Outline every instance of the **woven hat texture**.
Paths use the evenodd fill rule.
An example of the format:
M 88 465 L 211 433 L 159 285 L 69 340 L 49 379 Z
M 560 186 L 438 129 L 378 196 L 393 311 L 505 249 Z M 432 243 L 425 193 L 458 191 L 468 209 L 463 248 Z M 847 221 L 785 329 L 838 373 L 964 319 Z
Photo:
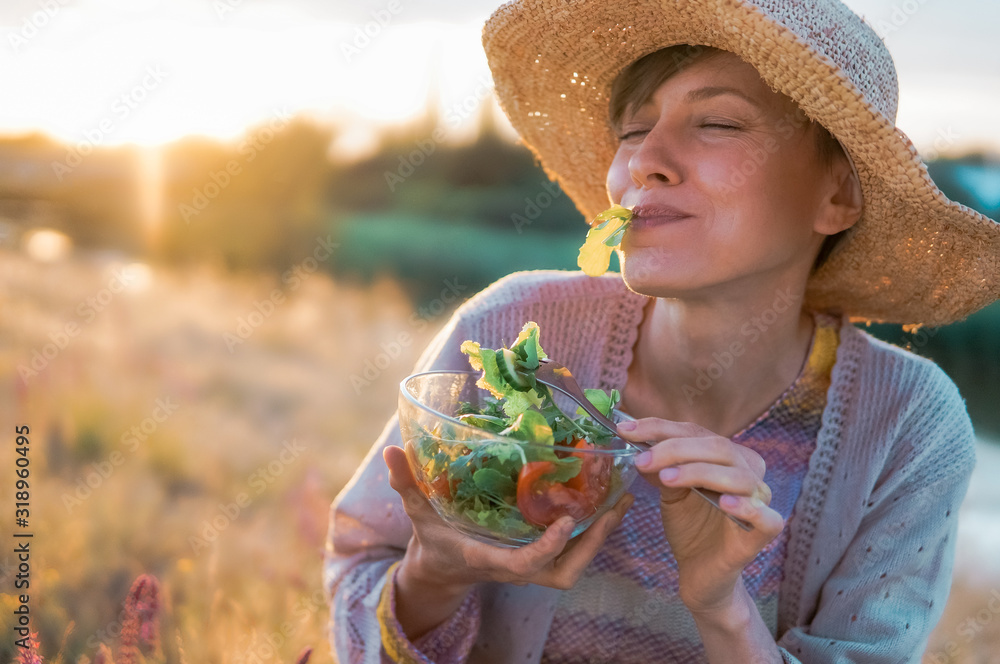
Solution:
M 880 38 L 869 25 L 838 0 L 516 0 L 498 8 L 483 28 L 483 40 L 500 105 L 528 147 L 535 153 L 549 177 L 557 181 L 589 220 L 609 206 L 604 180 L 618 144 L 607 119 L 611 83 L 626 66 L 648 53 L 677 44 L 705 45 L 732 52 L 756 68 L 764 81 L 774 90 L 791 98 L 808 117 L 825 127 L 843 146 L 857 170 L 865 201 L 862 216 L 807 284 L 806 306 L 863 320 L 930 325 L 955 322 L 1000 298 L 1000 224 L 948 198 L 935 186 L 911 141 L 895 125 L 899 87 L 892 58 Z

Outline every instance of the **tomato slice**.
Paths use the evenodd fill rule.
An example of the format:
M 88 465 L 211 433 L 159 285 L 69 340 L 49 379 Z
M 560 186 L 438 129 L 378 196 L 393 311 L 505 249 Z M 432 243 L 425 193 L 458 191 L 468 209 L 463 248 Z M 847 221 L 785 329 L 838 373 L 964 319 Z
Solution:
M 576 438 L 571 445 L 582 452 L 569 454 L 581 459 L 581 469 L 580 473 L 565 483 L 567 487 L 578 491 L 588 498 L 595 506 L 601 506 L 609 494 L 612 462 L 611 457 L 595 454 L 590 454 L 582 451 L 594 449 L 594 445 L 581 438 Z
M 554 471 L 555 467 L 550 461 L 538 461 L 525 464 L 521 469 L 517 489 L 517 505 L 526 521 L 538 526 L 548 526 L 563 516 L 568 514 L 578 521 L 588 517 L 597 511 L 596 505 L 578 490 L 544 479 L 545 475 Z
M 446 469 L 436 476 L 433 481 L 429 482 L 421 481 L 417 483 L 427 498 L 443 498 L 447 500 L 451 500 L 453 496 L 453 488 Z

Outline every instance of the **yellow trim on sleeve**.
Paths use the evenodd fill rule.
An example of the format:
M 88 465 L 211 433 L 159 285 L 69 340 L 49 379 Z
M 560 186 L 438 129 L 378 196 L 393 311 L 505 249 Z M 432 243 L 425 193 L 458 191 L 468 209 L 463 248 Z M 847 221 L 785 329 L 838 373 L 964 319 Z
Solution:
M 388 568 L 385 577 L 385 581 L 377 608 L 377 616 L 380 629 L 382 646 L 388 656 L 391 660 L 400 664 L 420 664 L 420 661 L 412 656 L 410 644 L 405 635 L 401 632 L 393 609 L 394 599 L 394 574 L 401 561 L 397 561 Z

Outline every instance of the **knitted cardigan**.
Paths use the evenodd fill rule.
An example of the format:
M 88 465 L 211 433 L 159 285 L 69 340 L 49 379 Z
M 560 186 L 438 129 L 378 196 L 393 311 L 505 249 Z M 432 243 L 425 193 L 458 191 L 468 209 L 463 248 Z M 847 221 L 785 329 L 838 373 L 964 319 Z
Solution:
M 785 571 L 779 595 L 777 641 L 786 662 L 919 662 L 930 633 L 942 613 L 950 586 L 958 513 L 974 464 L 974 432 L 957 388 L 935 364 L 868 335 L 842 319 L 840 341 L 822 424 L 790 525 Z M 415 371 L 468 369 L 468 361 L 458 348 L 468 338 L 492 348 L 511 341 L 527 320 L 538 322 L 546 351 L 571 369 L 582 386 L 623 390 L 647 297 L 630 292 L 616 273 L 593 279 L 576 272 L 535 271 L 507 276 L 463 304 L 418 360 Z M 397 493 L 391 489 L 381 451 L 387 445 L 402 446 L 395 414 L 332 507 L 323 582 L 331 603 L 332 643 L 339 662 L 385 662 L 376 610 L 389 567 L 401 558 L 413 530 Z M 481 627 L 468 661 L 472 662 L 539 662 L 560 591 L 540 586 L 485 583 L 478 586 L 482 605 Z

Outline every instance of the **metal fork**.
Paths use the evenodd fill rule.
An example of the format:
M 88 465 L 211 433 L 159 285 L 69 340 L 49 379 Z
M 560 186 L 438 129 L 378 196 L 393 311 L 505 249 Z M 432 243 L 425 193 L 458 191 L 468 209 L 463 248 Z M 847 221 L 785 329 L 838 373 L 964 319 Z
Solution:
M 540 359 L 538 368 L 535 372 L 535 379 L 539 382 L 564 394 L 579 405 L 597 422 L 617 436 L 617 428 L 615 423 L 607 417 L 587 399 L 583 391 L 569 370 L 565 367 L 548 359 Z M 721 511 L 732 521 L 745 531 L 753 531 L 753 526 L 749 523 L 730 514 L 721 509 L 719 502 L 722 494 L 708 489 L 691 487 L 692 491 Z M 649 442 L 637 442 L 633 444 L 647 448 L 651 447 Z

